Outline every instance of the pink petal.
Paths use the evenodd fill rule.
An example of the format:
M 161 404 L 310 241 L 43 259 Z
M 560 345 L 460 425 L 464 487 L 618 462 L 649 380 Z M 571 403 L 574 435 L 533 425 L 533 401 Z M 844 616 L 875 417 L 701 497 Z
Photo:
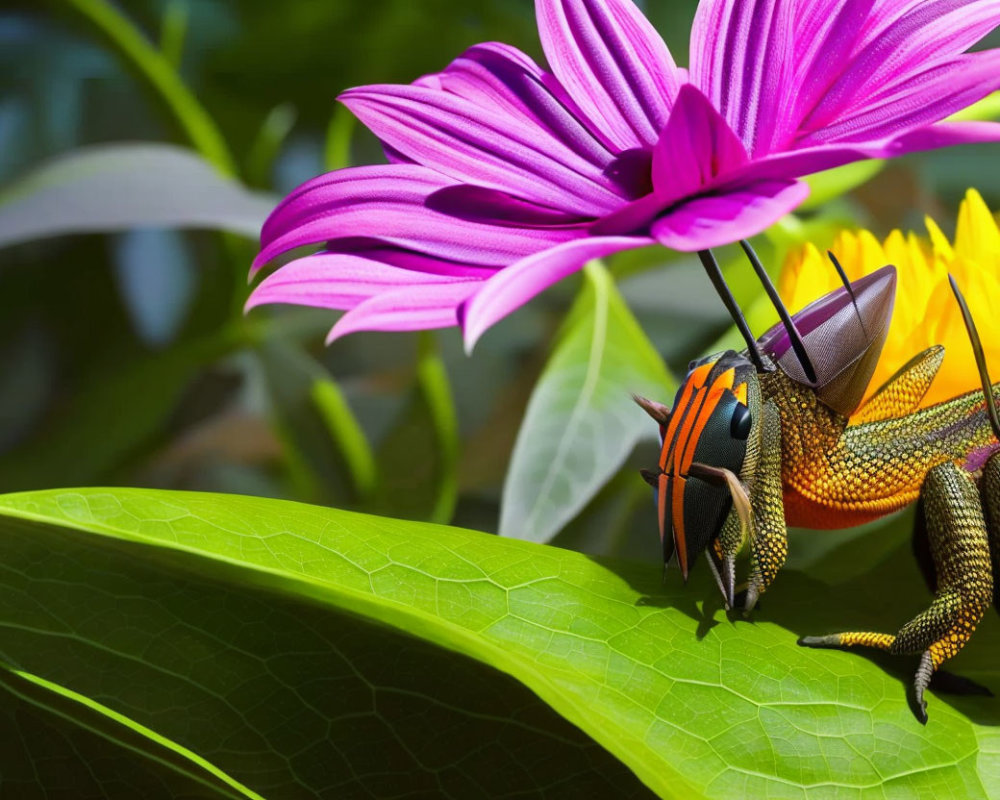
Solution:
M 496 225 L 529 228 L 547 228 L 552 226 L 585 228 L 589 223 L 575 216 L 529 203 L 502 192 L 473 185 L 462 184 L 443 188 L 428 197 L 426 203 L 427 207 L 456 218 Z
M 352 308 L 333 326 L 326 339 L 328 344 L 336 339 L 349 333 L 365 330 L 370 331 L 406 331 L 450 327 L 458 324 L 458 307 L 484 283 L 480 280 L 466 279 L 396 288 L 378 294 Z
M 552 71 L 595 128 L 603 132 L 620 151 L 654 144 L 665 123 L 680 84 L 675 64 L 661 37 L 630 0 L 602 0 L 596 3 L 585 0 L 536 0 L 536 14 L 543 49 Z
M 983 24 L 984 16 L 990 14 L 990 6 L 996 14 L 995 0 L 875 0 L 872 9 L 853 57 L 879 40 L 892 39 L 894 50 L 906 50 L 905 40 L 910 39 L 911 50 L 921 50 L 930 58 L 940 55 L 953 55 L 963 52 L 984 37 L 993 27 L 976 34 L 976 28 Z M 894 55 L 886 54 L 897 69 L 903 66 Z
M 648 237 L 618 236 L 614 237 L 593 237 L 563 244 L 528 257 L 494 274 L 465 306 L 462 315 L 462 323 L 467 351 L 471 352 L 475 343 L 487 329 L 548 287 L 579 269 L 587 262 L 623 250 L 646 246 L 653 243 Z
M 772 151 L 774 141 L 784 126 L 783 119 L 794 94 L 789 91 L 795 71 L 794 0 L 702 0 L 697 9 L 691 36 L 691 82 L 701 90 L 722 114 L 753 158 Z
M 463 182 L 472 183 L 501 191 L 560 210 L 591 217 L 599 216 L 620 204 L 623 197 L 611 178 L 605 175 L 605 164 L 589 161 L 545 128 L 499 110 L 484 108 L 462 96 L 422 86 L 381 85 L 350 89 L 340 99 L 388 146 L 423 165 Z
M 873 0 L 815 0 L 808 3 L 800 3 L 797 8 L 794 28 L 797 33 L 795 69 L 791 84 L 794 88 L 787 99 L 788 104 L 774 139 L 775 149 L 790 145 L 798 134 L 801 122 L 815 107 L 838 78 L 850 56 L 857 48 L 872 12 Z
M 796 181 L 762 181 L 734 189 L 726 193 L 696 198 L 679 206 L 652 224 L 651 235 L 663 245 L 679 251 L 693 252 L 732 243 L 758 234 L 795 208 L 808 196 L 809 190 L 806 184 Z
M 494 272 L 450 264 L 414 254 L 385 251 L 368 251 L 355 254 L 333 253 L 318 253 L 291 261 L 264 279 L 252 292 L 245 305 L 245 311 L 264 304 L 283 303 L 335 309 L 349 309 L 368 299 L 394 289 L 444 285 L 456 281 L 483 281 Z
M 739 140 L 722 117 L 699 90 L 689 84 L 681 88 L 667 124 L 653 152 L 652 173 L 654 189 L 664 208 L 684 197 L 700 192 L 720 174 L 736 170 L 747 163 L 747 154 Z
M 556 139 L 564 143 L 593 164 L 606 168 L 615 157 L 600 133 L 591 131 L 583 121 L 584 117 L 554 76 L 543 70 L 526 55 L 512 47 L 497 43 L 486 43 L 472 47 L 435 77 L 440 89 L 460 96 L 483 108 L 502 112 L 546 130 Z
M 799 4 L 796 22 L 797 72 L 789 93 L 793 108 L 785 115 L 781 146 L 826 144 L 845 140 L 880 139 L 942 119 L 992 90 L 998 81 L 990 81 L 990 66 L 975 75 L 969 75 L 971 62 L 956 58 L 1000 23 L 1000 4 L 995 0 L 924 0 L 918 3 L 911 0 L 847 0 L 843 2 L 818 0 Z M 985 84 L 977 90 L 972 84 Z
M 904 76 L 892 84 L 881 86 L 877 92 L 868 90 L 862 97 L 856 97 L 848 104 L 840 102 L 837 86 L 831 93 L 802 124 L 799 145 L 806 146 L 851 141 L 877 141 L 937 122 L 979 100 L 1000 87 L 1000 50 L 951 57 L 928 64 L 920 74 Z M 857 82 L 862 78 L 852 72 L 851 79 Z
M 428 197 L 445 188 L 456 186 L 451 179 L 420 166 L 397 164 L 344 169 L 318 177 L 298 188 L 282 201 L 264 225 L 261 238 L 262 248 L 253 265 L 258 268 L 279 254 L 298 247 L 348 238 L 371 237 L 396 246 L 420 251 L 442 259 L 483 266 L 502 266 L 529 254 L 580 235 L 572 229 L 552 226 L 535 230 L 512 225 L 496 226 L 487 221 L 454 217 L 428 206 Z M 544 219 L 551 223 L 551 211 Z M 530 218 L 526 209 L 522 218 Z
M 748 165 L 732 176 L 732 182 L 795 178 L 861 160 L 874 158 L 885 159 L 894 158 L 910 153 L 931 150 L 963 144 L 1000 141 L 1000 123 L 969 121 L 939 123 L 881 141 L 814 146 L 772 155 Z

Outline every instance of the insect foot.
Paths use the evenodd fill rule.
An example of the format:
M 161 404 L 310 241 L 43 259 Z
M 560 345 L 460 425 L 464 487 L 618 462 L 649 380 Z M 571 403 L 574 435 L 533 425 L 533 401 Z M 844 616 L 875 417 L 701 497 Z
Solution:
M 993 600 L 993 580 L 988 533 L 978 490 L 972 477 L 952 462 L 945 462 L 928 471 L 921 493 L 937 588 L 934 599 L 929 608 L 904 625 L 896 634 L 869 632 L 850 632 L 818 637 L 805 637 L 799 640 L 800 645 L 814 647 L 870 647 L 900 655 L 921 655 L 913 683 L 916 718 L 924 724 L 927 720 L 925 693 L 932 675 L 945 661 L 958 653 L 969 639 Z M 997 469 L 997 460 L 992 458 L 986 469 Z

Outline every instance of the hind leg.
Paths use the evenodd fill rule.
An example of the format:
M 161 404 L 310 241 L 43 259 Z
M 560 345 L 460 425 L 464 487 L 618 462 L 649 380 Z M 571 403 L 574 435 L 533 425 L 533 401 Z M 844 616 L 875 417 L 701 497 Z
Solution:
M 1000 574 L 1000 451 L 991 456 L 984 467 L 983 474 L 980 484 L 980 490 L 987 526 L 991 559 L 992 573 L 994 577 L 993 598 L 994 606 L 1000 613 L 1000 583 L 997 578 Z
M 851 632 L 819 637 L 805 637 L 799 642 L 805 646 L 826 647 L 867 646 L 897 654 L 920 655 L 921 659 L 913 682 L 920 721 L 926 722 L 926 703 L 923 696 L 932 674 L 942 663 L 956 654 L 968 640 L 994 598 L 989 538 L 979 491 L 970 475 L 951 462 L 934 467 L 928 474 L 921 493 L 937 587 L 935 598 L 929 608 L 904 625 L 897 633 Z M 998 502 L 995 508 L 1000 512 L 1000 460 L 994 466 Z

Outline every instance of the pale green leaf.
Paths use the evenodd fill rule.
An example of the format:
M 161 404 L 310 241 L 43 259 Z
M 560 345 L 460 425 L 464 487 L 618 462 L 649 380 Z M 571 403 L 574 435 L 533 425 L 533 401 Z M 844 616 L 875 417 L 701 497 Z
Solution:
M 566 322 L 554 352 L 534 390 L 515 445 L 504 488 L 500 524 L 500 535 L 546 542 L 574 517 L 615 473 L 641 437 L 655 435 L 656 425 L 628 399 L 631 392 L 667 402 L 673 395 L 674 385 L 657 353 L 623 301 L 608 271 L 596 262 L 585 267 L 586 283 Z
M 57 235 L 94 232 L 116 232 L 142 227 L 221 229 L 256 239 L 262 223 L 276 202 L 269 194 L 251 192 L 235 181 L 219 174 L 211 165 L 189 149 L 163 144 L 119 144 L 95 146 L 75 151 L 44 164 L 0 192 L 0 247 Z

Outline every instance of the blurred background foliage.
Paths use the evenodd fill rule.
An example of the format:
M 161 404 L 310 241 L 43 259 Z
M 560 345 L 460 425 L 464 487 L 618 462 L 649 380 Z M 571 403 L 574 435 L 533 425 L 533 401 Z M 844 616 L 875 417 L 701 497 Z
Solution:
M 0 491 L 99 484 L 206 490 L 279 497 L 497 531 L 505 473 L 532 392 L 556 345 L 583 333 L 561 328 L 584 278 L 564 282 L 497 326 L 468 358 L 455 330 L 423 334 L 357 334 L 323 347 L 334 313 L 282 307 L 241 315 L 254 243 L 244 235 L 192 229 L 232 225 L 134 226 L 123 219 L 108 232 L 45 236 L 0 247 Z M 511 42 L 540 58 L 531 0 L 239 0 L 123 0 L 112 6 L 97 0 L 0 2 L 0 212 L 24 199 L 24 177 L 81 148 L 139 142 L 199 146 L 215 166 L 237 178 L 248 209 L 269 207 L 283 193 L 327 168 L 382 160 L 376 141 L 335 106 L 339 91 L 362 83 L 405 82 L 442 67 L 468 45 L 489 39 Z M 865 224 L 882 235 L 895 226 L 922 227 L 922 214 L 931 213 L 948 229 L 962 192 L 975 184 L 994 208 L 1000 205 L 1000 170 L 982 168 L 997 156 L 985 146 L 912 157 L 891 165 L 851 193 L 806 213 L 803 228 L 787 227 L 760 244 L 771 268 L 778 269 L 784 247 L 805 234 L 829 239 L 836 224 Z M 616 291 L 675 375 L 728 329 L 728 319 L 692 259 L 660 250 L 625 255 L 609 265 L 617 284 L 576 301 L 618 303 Z M 562 529 L 554 542 L 591 551 L 656 559 L 658 546 L 651 502 L 634 469 L 653 459 L 651 442 L 643 442 L 630 454 L 620 472 L 575 498 L 570 521 L 553 518 L 547 537 Z M 680 63 L 687 62 L 687 38 L 696 0 L 644 3 Z M 182 207 L 208 195 L 167 164 L 131 172 Z M 179 120 L 174 103 L 185 85 L 207 116 Z M 729 267 L 738 298 L 749 304 L 758 290 L 738 263 Z M 92 211 L 119 195 L 136 207 L 113 179 L 92 192 Z M 128 53 L 132 25 L 146 39 L 146 62 Z M 57 208 L 43 206 L 34 216 L 58 218 Z

